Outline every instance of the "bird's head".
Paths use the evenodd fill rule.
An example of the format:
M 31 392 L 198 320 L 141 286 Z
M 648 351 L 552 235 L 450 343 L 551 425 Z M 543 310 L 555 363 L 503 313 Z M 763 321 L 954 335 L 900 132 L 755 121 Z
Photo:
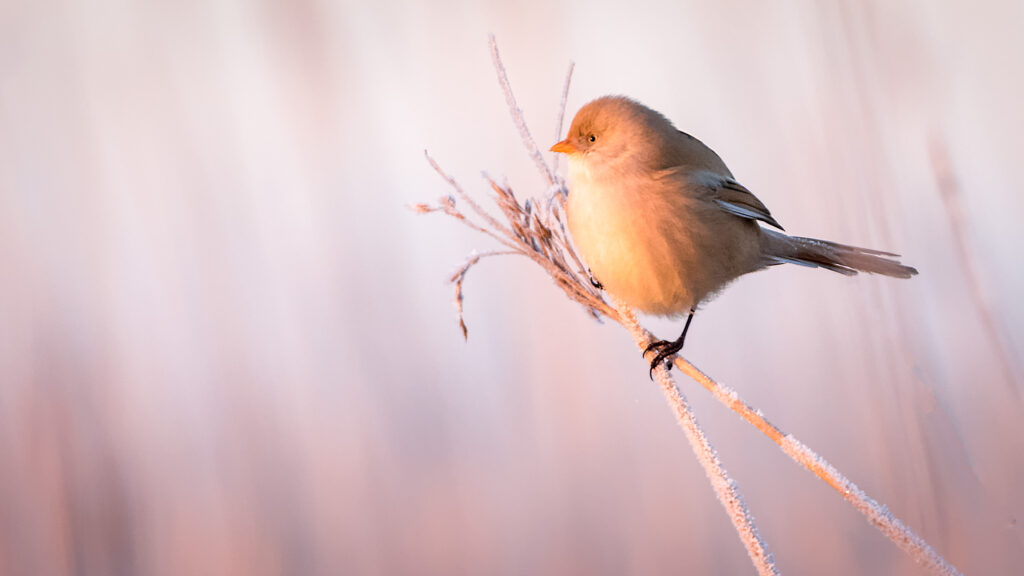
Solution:
M 566 138 L 551 147 L 551 151 L 567 154 L 571 160 L 609 165 L 628 160 L 637 166 L 652 167 L 662 162 L 664 143 L 677 132 L 671 122 L 659 113 L 631 99 L 620 96 L 606 96 L 589 102 L 579 110 L 573 120 Z

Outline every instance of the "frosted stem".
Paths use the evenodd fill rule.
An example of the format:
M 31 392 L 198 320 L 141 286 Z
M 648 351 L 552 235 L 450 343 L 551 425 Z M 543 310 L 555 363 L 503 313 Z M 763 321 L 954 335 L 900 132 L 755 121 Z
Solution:
M 736 484 L 722 466 L 717 453 L 701 429 L 685 397 L 681 392 L 666 367 L 662 364 L 652 373 L 661 388 L 697 458 L 704 470 L 718 499 L 724 507 L 759 575 L 779 575 L 773 559 Z M 650 333 L 638 324 L 635 314 L 628 307 L 613 299 L 613 303 L 619 314 L 620 322 L 630 334 L 640 349 L 644 350 L 651 340 Z
M 539 171 L 545 178 L 550 186 L 556 186 L 557 182 L 552 171 L 544 160 L 526 124 L 522 111 L 518 106 L 498 50 L 496 39 L 492 33 L 489 38 L 490 49 L 494 66 L 514 122 L 529 154 L 534 161 Z
M 741 400 L 735 391 L 716 382 L 684 358 L 676 356 L 673 362 L 677 368 L 709 391 L 716 399 L 767 436 L 795 461 L 824 481 L 857 509 L 866 519 L 915 560 L 935 573 L 950 576 L 961 574 L 957 569 L 945 560 L 917 534 L 889 512 L 885 506 L 872 499 L 836 469 L 826 460 L 768 421 L 762 414 Z M 654 338 L 648 333 L 642 346 Z

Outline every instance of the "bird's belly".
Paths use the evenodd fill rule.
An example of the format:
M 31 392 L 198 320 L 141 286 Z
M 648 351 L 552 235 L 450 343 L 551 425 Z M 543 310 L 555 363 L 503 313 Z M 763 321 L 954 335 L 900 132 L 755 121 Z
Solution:
M 613 189 L 590 183 L 574 186 L 569 196 L 567 209 L 568 223 L 575 244 L 596 279 L 603 284 L 608 292 L 632 307 L 644 312 L 660 315 L 677 315 L 687 312 L 704 296 L 693 282 L 696 275 L 690 273 L 696 252 L 692 237 L 686 233 L 684 205 L 668 205 L 660 198 L 645 197 L 642 191 L 631 193 L 620 186 Z

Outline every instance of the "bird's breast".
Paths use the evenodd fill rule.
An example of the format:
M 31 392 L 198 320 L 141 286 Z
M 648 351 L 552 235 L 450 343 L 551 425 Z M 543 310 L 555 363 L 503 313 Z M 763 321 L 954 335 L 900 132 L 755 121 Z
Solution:
M 686 283 L 688 262 L 692 261 L 693 247 L 686 232 L 688 199 L 683 191 L 655 178 L 608 169 L 598 172 L 583 162 L 569 160 L 570 193 L 567 208 L 568 224 L 575 244 L 595 277 L 609 292 L 633 307 L 645 312 L 663 315 L 677 315 L 685 312 L 696 303 L 698 297 Z

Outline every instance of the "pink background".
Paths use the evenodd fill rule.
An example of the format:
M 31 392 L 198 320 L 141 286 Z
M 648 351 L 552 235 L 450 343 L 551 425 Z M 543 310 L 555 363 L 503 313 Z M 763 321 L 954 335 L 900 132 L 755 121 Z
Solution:
M 593 323 L 526 260 L 489 260 L 471 272 L 465 285 L 469 343 L 461 340 L 445 279 L 470 251 L 492 245 L 442 216 L 416 216 L 404 207 L 448 192 L 423 159 L 424 147 L 469 189 L 486 194 L 479 170 L 506 178 L 520 195 L 545 192 L 510 122 L 488 57 L 487 33 L 495 32 L 526 117 L 541 144 L 553 144 L 558 100 L 568 60 L 578 63 L 568 113 L 599 94 L 626 93 L 661 111 L 714 148 L 792 233 L 901 252 L 922 274 L 908 282 L 787 267 L 743 278 L 696 316 L 685 355 L 821 454 L 923 536 L 966 574 L 1011 574 L 1024 565 L 1024 471 L 1022 191 L 1019 180 L 1024 142 L 1024 3 L 892 1 L 486 3 L 482 2 L 0 1 L 0 574 L 747 574 L 751 564 L 629 337 L 618 326 Z M 688 380 L 680 383 L 745 496 L 783 574 L 923 574 L 833 492 Z M 941 157 L 958 194 L 944 203 L 934 168 Z M 650 320 L 657 334 L 674 337 L 681 324 Z

